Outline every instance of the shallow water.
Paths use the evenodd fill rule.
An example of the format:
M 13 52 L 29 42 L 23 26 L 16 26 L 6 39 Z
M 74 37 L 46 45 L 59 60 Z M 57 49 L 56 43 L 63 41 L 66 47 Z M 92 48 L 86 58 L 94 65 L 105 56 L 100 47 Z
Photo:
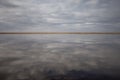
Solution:
M 0 78 L 3 80 L 19 80 L 17 79 L 25 80 L 29 79 L 30 80 L 37 80 L 41 79 L 46 80 L 52 80 L 52 78 L 55 78 L 55 80 L 60 80 L 67 77 L 68 79 L 71 78 L 72 80 L 87 79 L 106 79 L 110 78 L 111 79 L 118 78 L 120 73 L 120 62 L 119 64 L 120 56 L 120 35 L 66 35 L 68 34 L 62 35 L 57 35 L 53 34 L 49 35 L 43 35 L 0 35 Z M 2 77 L 6 76 L 5 77 L 5 78 Z M 42 76 L 40 77 L 37 76 Z

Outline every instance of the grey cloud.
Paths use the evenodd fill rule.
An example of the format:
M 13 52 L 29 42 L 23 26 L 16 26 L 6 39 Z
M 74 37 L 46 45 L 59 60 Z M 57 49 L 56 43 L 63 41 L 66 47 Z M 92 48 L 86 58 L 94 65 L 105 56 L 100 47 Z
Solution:
M 17 5 L 16 5 L 11 2 L 9 1 L 11 0 L 0 0 L 0 8 L 4 8 L 5 7 L 9 8 L 13 7 L 17 7 Z
M 100 29 L 98 28 L 104 29 L 108 29 L 104 26 L 105 24 L 112 25 L 115 29 L 115 26 L 114 25 L 119 23 L 120 21 L 120 17 L 119 12 L 120 14 L 119 5 L 119 0 L 58 0 L 35 0 L 18 0 L 14 1 L 10 0 L 10 1 L 5 0 L 5 1 L 2 0 L 0 4 L 2 5 L 5 4 L 14 4 L 20 7 L 15 8 L 10 8 L 8 7 L 4 9 L 5 8 L 1 8 L 1 10 L 0 14 L 1 18 L 0 21 L 2 26 L 1 31 L 4 27 L 4 31 L 5 29 L 8 30 L 17 30 L 17 31 L 22 30 L 29 30 L 27 31 L 37 30 L 41 31 L 42 28 L 44 31 L 49 29 L 51 31 L 61 31 L 59 30 L 63 31 L 63 27 L 64 27 L 66 31 L 72 31 L 72 27 L 75 28 L 73 31 L 80 30 L 82 31 L 83 27 L 84 28 L 91 31 L 91 29 L 95 29 L 93 28 L 92 28 L 90 24 L 93 24 L 94 24 L 94 27 L 96 27 L 96 31 Z M 13 26 L 11 29 L 8 28 L 8 26 L 3 26 L 4 25 L 2 24 L 7 25 L 7 24 Z M 74 27 L 78 24 L 83 25 L 81 26 Z M 116 30 L 120 29 L 119 24 L 116 29 Z M 90 26 L 87 28 L 86 27 L 86 26 Z M 69 25 L 71 24 L 71 27 Z M 103 25 L 102 26 L 102 27 L 99 26 Z M 52 26 L 54 27 L 51 27 Z

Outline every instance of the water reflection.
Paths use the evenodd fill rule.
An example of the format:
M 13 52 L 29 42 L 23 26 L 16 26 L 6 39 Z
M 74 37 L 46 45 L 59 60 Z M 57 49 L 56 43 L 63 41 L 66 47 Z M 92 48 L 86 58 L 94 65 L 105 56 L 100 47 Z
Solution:
M 61 78 L 59 79 L 60 80 L 66 77 L 71 78 L 71 80 L 88 79 L 88 80 L 93 79 L 98 80 L 98 78 L 102 79 L 106 79 L 111 78 L 111 79 L 118 78 L 117 76 L 119 76 L 120 72 L 120 65 L 119 60 L 120 54 L 120 36 L 118 35 L 66 35 L 55 35 L 51 34 L 53 35 L 0 35 L 0 77 L 2 80 L 15 80 L 18 78 L 22 78 L 22 80 L 27 80 L 25 79 L 32 80 L 39 80 L 38 78 L 42 79 L 43 78 L 46 80 L 57 80 L 56 78 Z M 3 79 L 3 74 L 8 75 L 9 79 L 5 78 Z M 38 77 L 40 74 L 42 77 Z M 53 73 L 54 77 L 52 75 Z M 27 78 L 30 77 L 29 79 Z M 35 78 L 30 78 L 33 77 Z M 56 79 L 51 79 L 54 78 Z

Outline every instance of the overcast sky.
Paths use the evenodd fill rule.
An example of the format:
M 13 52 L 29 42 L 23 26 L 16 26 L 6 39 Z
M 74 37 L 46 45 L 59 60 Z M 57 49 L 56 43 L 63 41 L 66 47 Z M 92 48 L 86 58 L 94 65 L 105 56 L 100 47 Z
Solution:
M 0 31 L 111 31 L 120 31 L 120 0 L 0 0 Z

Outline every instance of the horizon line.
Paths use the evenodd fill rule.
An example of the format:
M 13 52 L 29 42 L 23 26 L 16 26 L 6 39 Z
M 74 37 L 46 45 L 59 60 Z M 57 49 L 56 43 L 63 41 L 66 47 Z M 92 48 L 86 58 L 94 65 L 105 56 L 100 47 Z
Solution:
M 120 34 L 120 32 L 0 32 L 0 34 Z

